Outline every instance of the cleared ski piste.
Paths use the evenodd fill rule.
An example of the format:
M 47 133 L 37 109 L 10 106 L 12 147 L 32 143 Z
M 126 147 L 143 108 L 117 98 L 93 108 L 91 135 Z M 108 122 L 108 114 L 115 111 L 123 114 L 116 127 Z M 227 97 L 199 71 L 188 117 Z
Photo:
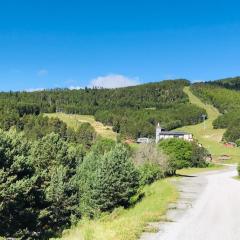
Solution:
M 203 103 L 201 100 L 192 93 L 189 87 L 184 87 L 184 91 L 188 96 L 191 103 L 205 109 L 208 115 L 208 119 L 204 122 L 196 125 L 185 126 L 176 130 L 183 131 L 184 131 L 192 133 L 195 138 L 206 148 L 207 148 L 214 158 L 217 161 L 218 157 L 225 154 L 231 156 L 231 160 L 227 162 L 239 162 L 240 160 L 240 148 L 231 148 L 224 146 L 224 145 L 221 141 L 224 133 L 226 129 L 214 129 L 212 123 L 220 114 L 218 110 L 214 107 L 211 105 Z

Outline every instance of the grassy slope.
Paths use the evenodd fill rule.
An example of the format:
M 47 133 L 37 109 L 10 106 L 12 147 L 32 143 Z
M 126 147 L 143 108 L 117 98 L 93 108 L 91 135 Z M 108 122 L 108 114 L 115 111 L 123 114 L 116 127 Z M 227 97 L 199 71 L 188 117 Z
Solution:
M 198 125 L 186 126 L 178 129 L 178 130 L 185 131 L 192 133 L 204 147 L 206 147 L 213 156 L 215 158 L 223 154 L 226 154 L 231 156 L 233 161 L 239 161 L 240 159 L 240 148 L 233 148 L 225 147 L 223 143 L 221 143 L 221 140 L 225 129 L 213 129 L 212 123 L 220 114 L 218 110 L 211 105 L 205 104 L 191 92 L 189 87 L 185 87 L 184 90 L 186 94 L 188 94 L 191 103 L 206 109 L 208 115 L 208 119 L 203 123 L 197 124 Z
M 67 124 L 68 126 L 73 128 L 75 129 L 81 125 L 81 123 L 87 122 L 91 124 L 93 126 L 97 133 L 103 137 L 112 139 L 116 140 L 117 133 L 116 135 L 116 133 L 112 131 L 112 127 L 110 126 L 104 126 L 102 123 L 95 121 L 94 117 L 90 115 L 76 115 L 72 114 L 56 113 L 53 113 L 49 114 L 45 114 L 46 116 L 51 117 L 57 117 Z
M 176 188 L 170 183 L 170 179 L 166 179 L 164 180 L 160 180 L 156 182 L 149 186 L 146 186 L 144 189 L 145 196 L 142 201 L 138 203 L 132 208 L 126 210 L 122 209 L 118 209 L 114 212 L 101 218 L 98 220 L 81 220 L 78 226 L 71 230 L 65 231 L 62 239 L 73 240 L 136 240 L 142 233 L 149 222 L 154 222 L 158 221 L 163 218 L 166 212 L 168 204 L 177 200 L 178 194 Z
M 70 230 L 65 231 L 62 239 L 75 240 L 136 240 L 144 230 L 149 222 L 158 221 L 163 218 L 166 212 L 168 204 L 177 200 L 178 195 L 177 190 L 171 183 L 169 179 L 167 179 L 158 181 L 151 185 L 144 188 L 145 196 L 142 201 L 132 208 L 126 210 L 122 209 L 119 209 L 112 213 L 103 217 L 98 220 L 81 220 L 78 226 Z M 219 111 L 210 105 L 206 105 L 202 102 L 190 92 L 189 88 L 185 88 L 184 90 L 189 96 L 191 102 L 206 109 L 209 117 L 205 122 L 205 130 L 204 127 L 204 123 L 192 126 L 184 127 L 180 129 L 186 131 L 193 133 L 196 138 L 215 156 L 218 156 L 222 154 L 229 154 L 236 157 L 240 156 L 240 150 L 227 148 L 220 142 L 225 129 L 215 130 L 212 126 L 212 121 L 219 116 Z M 205 171 L 222 169 L 222 166 L 213 166 L 209 168 L 199 169 L 187 169 L 179 170 L 178 174 L 193 174 Z M 74 127 L 75 121 L 64 115 L 61 119 Z M 81 119 L 86 116 L 80 116 Z M 63 117 L 67 117 L 67 119 L 63 119 Z

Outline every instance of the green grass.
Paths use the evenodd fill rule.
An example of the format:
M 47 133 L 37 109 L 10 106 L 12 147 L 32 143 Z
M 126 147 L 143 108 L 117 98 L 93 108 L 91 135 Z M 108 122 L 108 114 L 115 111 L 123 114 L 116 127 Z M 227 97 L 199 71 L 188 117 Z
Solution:
M 63 121 L 64 122 L 70 127 L 74 128 L 75 129 L 79 127 L 82 123 L 87 122 L 91 124 L 94 128 L 98 135 L 103 136 L 101 137 L 109 138 L 115 140 L 116 140 L 117 135 L 116 133 L 112 131 L 112 127 L 110 126 L 104 126 L 102 123 L 95 121 L 94 116 L 88 115 L 67 114 L 61 113 L 52 113 L 50 114 L 45 114 L 45 116 L 52 117 L 56 117 Z
M 240 176 L 236 176 L 234 177 L 232 178 L 239 181 L 240 181 Z
M 240 161 L 240 148 L 231 148 L 227 147 L 221 142 L 225 129 L 213 129 L 213 127 L 212 123 L 220 114 L 218 110 L 211 105 L 207 104 L 204 103 L 191 92 L 189 87 L 184 87 L 184 91 L 189 97 L 190 102 L 202 108 L 206 109 L 208 115 L 208 119 L 204 122 L 196 125 L 186 126 L 178 129 L 178 130 L 192 133 L 197 140 L 206 148 L 207 148 L 214 158 L 216 160 L 217 160 L 219 156 L 224 154 L 232 156 L 231 157 L 231 162 L 235 162 Z
M 164 179 L 156 182 L 151 185 L 144 187 L 143 192 L 145 193 L 145 197 L 138 203 L 133 207 L 129 209 L 117 209 L 112 213 L 108 215 L 97 220 L 81 220 L 78 226 L 70 230 L 65 231 L 63 235 L 62 239 L 73 240 L 134 240 L 138 239 L 141 234 L 147 226 L 149 222 L 155 222 L 159 221 L 163 219 L 168 207 L 169 203 L 176 202 L 178 197 L 178 193 L 176 187 L 171 183 L 171 179 Z
M 209 167 L 203 168 L 186 168 L 178 170 L 177 169 L 177 174 L 182 175 L 190 175 L 200 173 L 211 171 L 215 171 L 224 169 L 225 167 L 226 169 L 226 166 L 218 164 L 213 164 L 209 165 Z

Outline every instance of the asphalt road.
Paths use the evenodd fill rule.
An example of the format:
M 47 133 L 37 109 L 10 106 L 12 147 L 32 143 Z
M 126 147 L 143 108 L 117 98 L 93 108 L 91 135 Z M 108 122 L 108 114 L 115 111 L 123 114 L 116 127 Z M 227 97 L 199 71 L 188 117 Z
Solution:
M 240 181 L 232 178 L 237 175 L 236 167 L 230 167 L 229 169 L 222 171 L 199 175 L 195 178 L 184 178 L 183 182 L 180 184 L 181 194 L 180 201 L 176 207 L 169 211 L 168 217 L 171 222 L 165 224 L 161 223 L 159 232 L 155 234 L 144 235 L 141 239 L 148 240 L 240 240 Z

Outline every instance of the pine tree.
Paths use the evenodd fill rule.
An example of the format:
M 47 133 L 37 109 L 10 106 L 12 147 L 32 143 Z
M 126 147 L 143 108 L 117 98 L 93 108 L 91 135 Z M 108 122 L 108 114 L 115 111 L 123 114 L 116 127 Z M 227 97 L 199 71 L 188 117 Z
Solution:
M 132 162 L 129 158 L 129 154 L 126 148 L 122 144 L 117 144 L 116 147 L 109 152 L 104 155 L 99 168 L 97 171 L 95 184 L 94 185 L 94 194 L 93 198 L 97 208 L 101 211 L 110 211 L 114 208 L 119 206 L 128 207 L 131 197 L 136 194 L 139 186 L 139 175 Z
M 29 237 L 38 231 L 37 226 L 37 221 L 39 212 L 38 205 L 42 198 L 41 192 L 39 192 L 38 183 L 38 179 L 34 172 L 34 168 L 29 159 L 29 151 L 30 147 L 29 143 L 25 140 L 23 135 L 17 134 L 13 131 L 6 133 L 0 130 L 0 204 L 0 236 L 22 238 L 22 236 Z

